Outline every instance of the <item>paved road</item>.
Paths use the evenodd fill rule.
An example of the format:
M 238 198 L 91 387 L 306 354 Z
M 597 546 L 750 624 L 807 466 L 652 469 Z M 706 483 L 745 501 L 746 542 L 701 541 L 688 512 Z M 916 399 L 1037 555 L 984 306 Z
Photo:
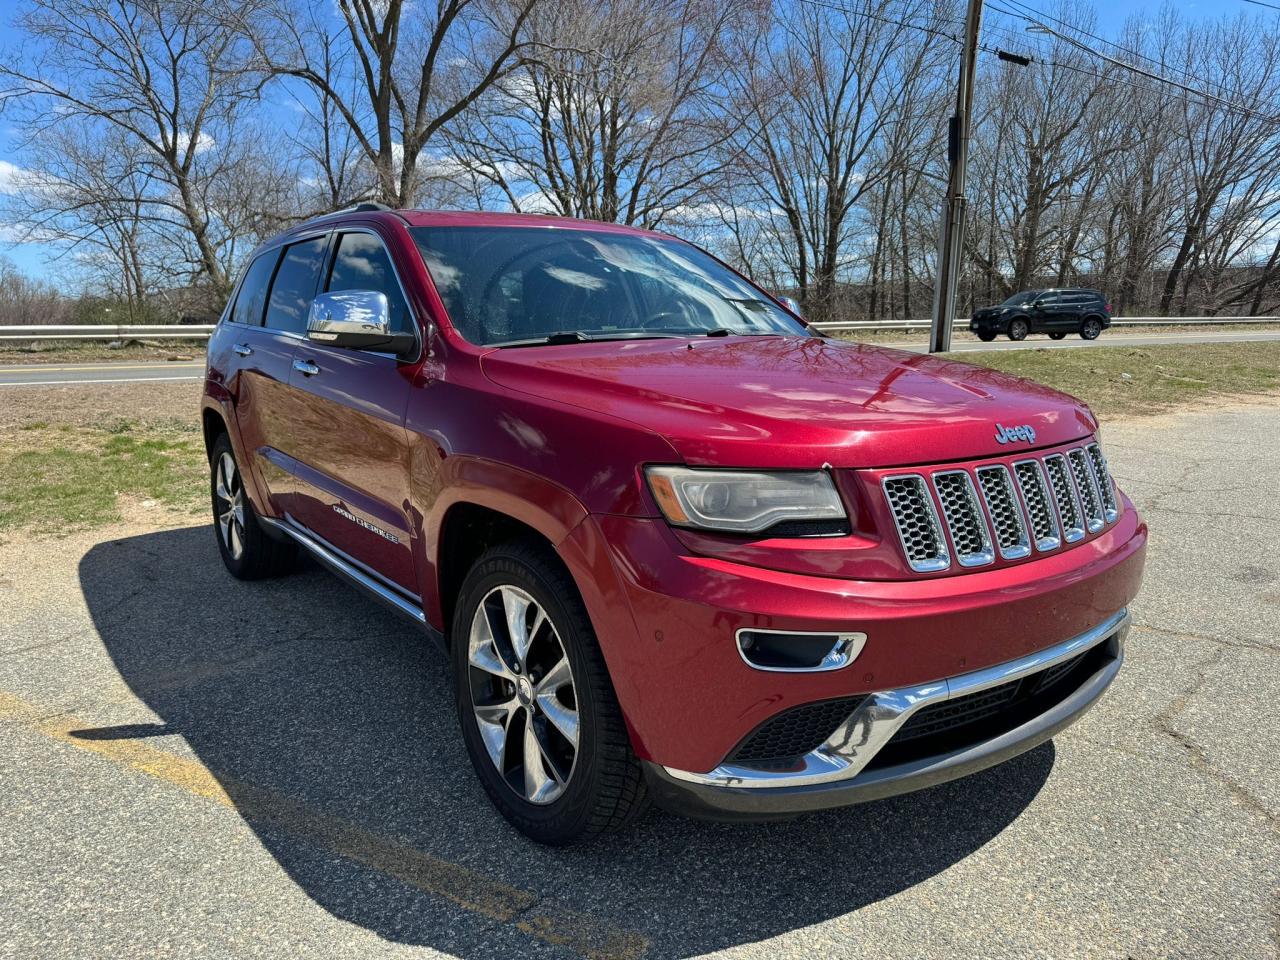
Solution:
M 127 361 L 77 364 L 36 364 L 0 366 L 0 386 L 19 385 L 65 385 L 83 383 L 133 383 L 149 381 L 187 381 L 198 380 L 203 376 L 204 364 L 204 360 L 187 362 L 131 362 Z
M 0 904 L 5 904 L 0 956 L 27 957 L 690 957 L 718 951 L 731 958 L 1276 957 L 1280 919 L 1276 890 L 1280 850 L 1280 727 L 1280 558 L 1265 546 L 1280 541 L 1280 409 L 1257 407 L 1108 424 L 1111 464 L 1153 526 L 1147 586 L 1135 606 L 1126 667 L 1101 705 L 1050 744 L 979 776 L 908 796 L 771 825 L 703 825 L 654 812 L 629 834 L 575 850 L 543 850 L 519 838 L 490 808 L 460 748 L 443 659 L 392 616 L 313 568 L 277 582 L 241 583 L 223 573 L 209 528 L 132 526 L 0 548 Z
M 1158 333 L 1106 332 L 1096 341 L 1086 341 L 1076 336 L 1054 341 L 1043 335 L 1032 335 L 1027 340 L 1016 342 L 1003 338 L 987 343 L 957 339 L 953 343 L 953 352 L 1022 349 L 1072 349 L 1123 346 L 1138 347 L 1168 344 L 1280 341 L 1280 331 L 1228 331 L 1220 333 Z M 925 353 L 928 344 L 919 340 L 885 345 Z
M 66 385 L 80 383 L 132 383 L 153 380 L 197 380 L 203 375 L 204 361 L 191 362 L 111 363 L 45 365 L 41 364 L 0 366 L 0 387 L 8 385 Z M 1171 343 L 1280 341 L 1280 331 L 1227 331 L 1222 333 L 1104 334 L 1099 340 L 1090 342 L 1074 337 L 1055 342 L 1039 335 L 1017 343 L 1003 339 L 989 343 L 956 340 L 954 347 L 956 353 L 978 350 L 1095 348 L 1103 346 L 1148 346 Z M 927 350 L 926 341 L 912 341 L 885 345 L 918 352 Z

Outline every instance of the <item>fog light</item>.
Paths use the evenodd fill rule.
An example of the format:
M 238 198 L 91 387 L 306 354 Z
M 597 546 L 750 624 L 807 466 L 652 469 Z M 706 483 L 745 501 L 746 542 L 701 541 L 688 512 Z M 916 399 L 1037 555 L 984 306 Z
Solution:
M 867 638 L 863 632 L 800 632 L 754 629 L 742 629 L 737 632 L 736 640 L 740 655 L 749 666 L 762 670 L 782 672 L 819 672 L 839 669 L 853 662 L 861 652 Z

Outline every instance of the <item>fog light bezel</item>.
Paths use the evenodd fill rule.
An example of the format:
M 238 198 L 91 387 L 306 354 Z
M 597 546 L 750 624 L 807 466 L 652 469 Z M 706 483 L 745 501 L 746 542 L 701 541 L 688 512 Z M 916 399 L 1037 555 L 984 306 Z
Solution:
M 862 651 L 867 641 L 867 634 L 856 631 L 806 631 L 751 627 L 742 627 L 735 631 L 735 646 L 743 662 L 753 669 L 769 672 L 790 673 L 821 673 L 843 669 L 855 661 Z M 814 638 L 829 637 L 832 641 L 826 652 L 814 662 L 806 665 L 788 665 L 784 663 L 757 662 L 748 651 L 756 651 L 760 649 L 754 636 L 779 637 L 796 637 L 810 640 Z

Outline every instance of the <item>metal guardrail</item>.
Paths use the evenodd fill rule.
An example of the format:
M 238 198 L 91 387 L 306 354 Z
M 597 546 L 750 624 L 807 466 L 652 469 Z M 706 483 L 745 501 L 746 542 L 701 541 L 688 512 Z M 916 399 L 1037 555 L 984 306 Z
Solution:
M 214 329 L 214 325 L 171 325 L 30 325 L 0 326 L 0 341 L 61 340 L 118 340 L 141 339 L 206 339 Z
M 1261 317 L 1131 317 L 1112 319 L 1112 326 L 1153 326 L 1255 324 L 1280 324 L 1280 316 Z M 823 322 L 811 324 L 814 328 L 824 332 L 869 330 L 876 331 L 930 329 L 931 321 L 926 319 L 915 321 L 877 321 Z M 953 329 L 968 329 L 969 319 L 956 318 L 953 322 Z
M 206 339 L 214 329 L 214 325 L 175 325 L 30 325 L 0 326 L 0 341 L 172 339 Z M 1260 317 L 1138 317 L 1114 319 L 1111 326 L 1177 326 L 1181 325 L 1280 324 L 1280 316 Z M 862 321 L 813 323 L 813 327 L 821 331 L 904 331 L 930 328 L 930 320 L 913 321 Z M 970 321 L 958 318 L 953 323 L 953 329 L 965 329 Z

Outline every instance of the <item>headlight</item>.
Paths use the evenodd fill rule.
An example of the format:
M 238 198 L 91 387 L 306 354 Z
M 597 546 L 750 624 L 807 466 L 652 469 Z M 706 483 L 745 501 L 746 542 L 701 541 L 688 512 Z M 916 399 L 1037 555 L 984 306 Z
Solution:
M 674 525 L 741 533 L 757 533 L 785 521 L 846 520 L 846 513 L 829 474 L 823 471 L 770 473 L 733 470 L 713 470 L 655 465 L 646 469 L 649 486 L 666 519 Z

